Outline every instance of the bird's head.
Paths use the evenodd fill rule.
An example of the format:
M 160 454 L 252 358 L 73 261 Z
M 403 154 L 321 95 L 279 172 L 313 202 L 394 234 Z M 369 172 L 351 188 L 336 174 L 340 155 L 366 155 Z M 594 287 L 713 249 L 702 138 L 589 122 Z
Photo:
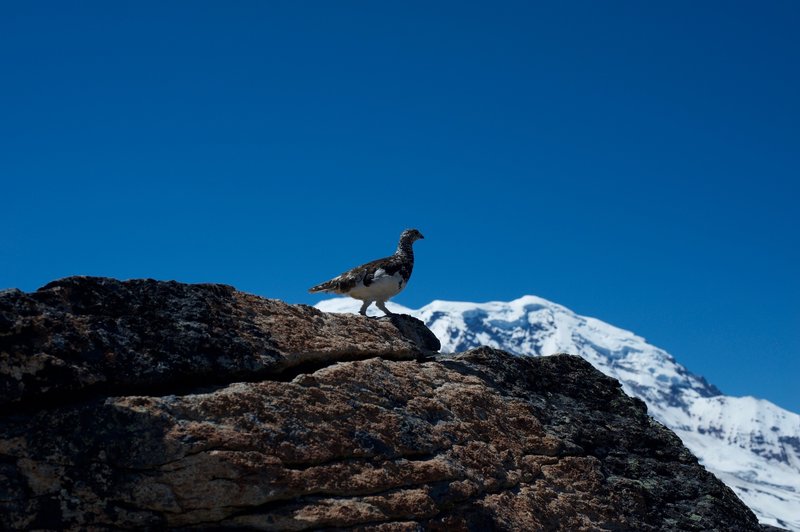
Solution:
M 401 235 L 400 240 L 405 242 L 412 243 L 420 239 L 424 239 L 424 236 L 416 229 L 406 229 Z

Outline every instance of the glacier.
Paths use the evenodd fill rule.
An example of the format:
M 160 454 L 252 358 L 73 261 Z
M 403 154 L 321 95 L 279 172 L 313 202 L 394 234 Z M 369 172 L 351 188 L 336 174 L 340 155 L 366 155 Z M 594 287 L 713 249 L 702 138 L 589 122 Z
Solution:
M 539 297 L 527 295 L 509 302 L 470 303 L 437 300 L 415 310 L 390 302 L 386 305 L 392 312 L 409 314 L 422 320 L 442 342 L 442 352 L 458 352 L 484 345 L 502 349 L 518 355 L 544 356 L 562 352 L 580 355 L 600 371 L 620 381 L 626 393 L 644 400 L 651 416 L 674 431 L 705 467 L 731 488 L 754 512 L 762 523 L 800 532 L 800 415 L 787 411 L 768 401 L 751 397 L 727 397 L 702 377 L 692 374 L 664 350 L 649 344 L 644 338 L 594 318 L 581 316 L 562 306 Z M 324 312 L 356 313 L 361 302 L 348 298 L 336 298 L 319 302 L 316 307 Z

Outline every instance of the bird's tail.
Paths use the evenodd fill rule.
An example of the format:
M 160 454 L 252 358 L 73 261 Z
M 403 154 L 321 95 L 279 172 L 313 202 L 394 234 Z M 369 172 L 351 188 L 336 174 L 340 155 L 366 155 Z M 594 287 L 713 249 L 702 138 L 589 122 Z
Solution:
M 331 280 L 312 287 L 307 290 L 311 293 L 322 292 L 336 292 L 336 287 L 335 283 Z

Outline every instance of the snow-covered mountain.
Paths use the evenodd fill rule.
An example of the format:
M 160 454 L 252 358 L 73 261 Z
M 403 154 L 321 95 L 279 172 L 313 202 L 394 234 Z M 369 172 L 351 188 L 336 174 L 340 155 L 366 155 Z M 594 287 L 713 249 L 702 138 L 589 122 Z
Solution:
M 750 397 L 727 397 L 702 377 L 692 374 L 665 351 L 649 344 L 641 337 L 593 318 L 580 316 L 564 307 L 535 296 L 525 296 L 510 302 L 475 303 L 435 301 L 415 311 L 389 302 L 390 311 L 414 315 L 425 322 L 441 341 L 443 352 L 457 352 L 483 345 L 495 347 L 521 355 L 548 355 L 563 352 L 581 355 L 602 372 L 619 380 L 627 393 L 645 401 L 652 416 L 673 430 L 709 470 L 729 486 L 757 515 L 762 523 L 800 531 L 800 416 L 766 401 Z M 317 308 L 329 312 L 357 312 L 361 303 L 346 297 L 319 302 Z

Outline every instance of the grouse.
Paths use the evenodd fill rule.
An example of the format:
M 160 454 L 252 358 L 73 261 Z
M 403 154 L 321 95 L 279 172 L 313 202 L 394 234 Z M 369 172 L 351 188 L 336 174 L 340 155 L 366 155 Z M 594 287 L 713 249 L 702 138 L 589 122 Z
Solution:
M 366 316 L 366 311 L 370 304 L 375 302 L 377 307 L 387 315 L 393 314 L 385 307 L 384 303 L 404 289 L 410 278 L 414 263 L 414 258 L 412 245 L 416 240 L 425 238 L 417 229 L 406 229 L 401 235 L 396 251 L 392 256 L 372 261 L 352 269 L 330 280 L 310 288 L 309 292 L 324 292 L 344 294 L 363 302 L 359 313 Z

